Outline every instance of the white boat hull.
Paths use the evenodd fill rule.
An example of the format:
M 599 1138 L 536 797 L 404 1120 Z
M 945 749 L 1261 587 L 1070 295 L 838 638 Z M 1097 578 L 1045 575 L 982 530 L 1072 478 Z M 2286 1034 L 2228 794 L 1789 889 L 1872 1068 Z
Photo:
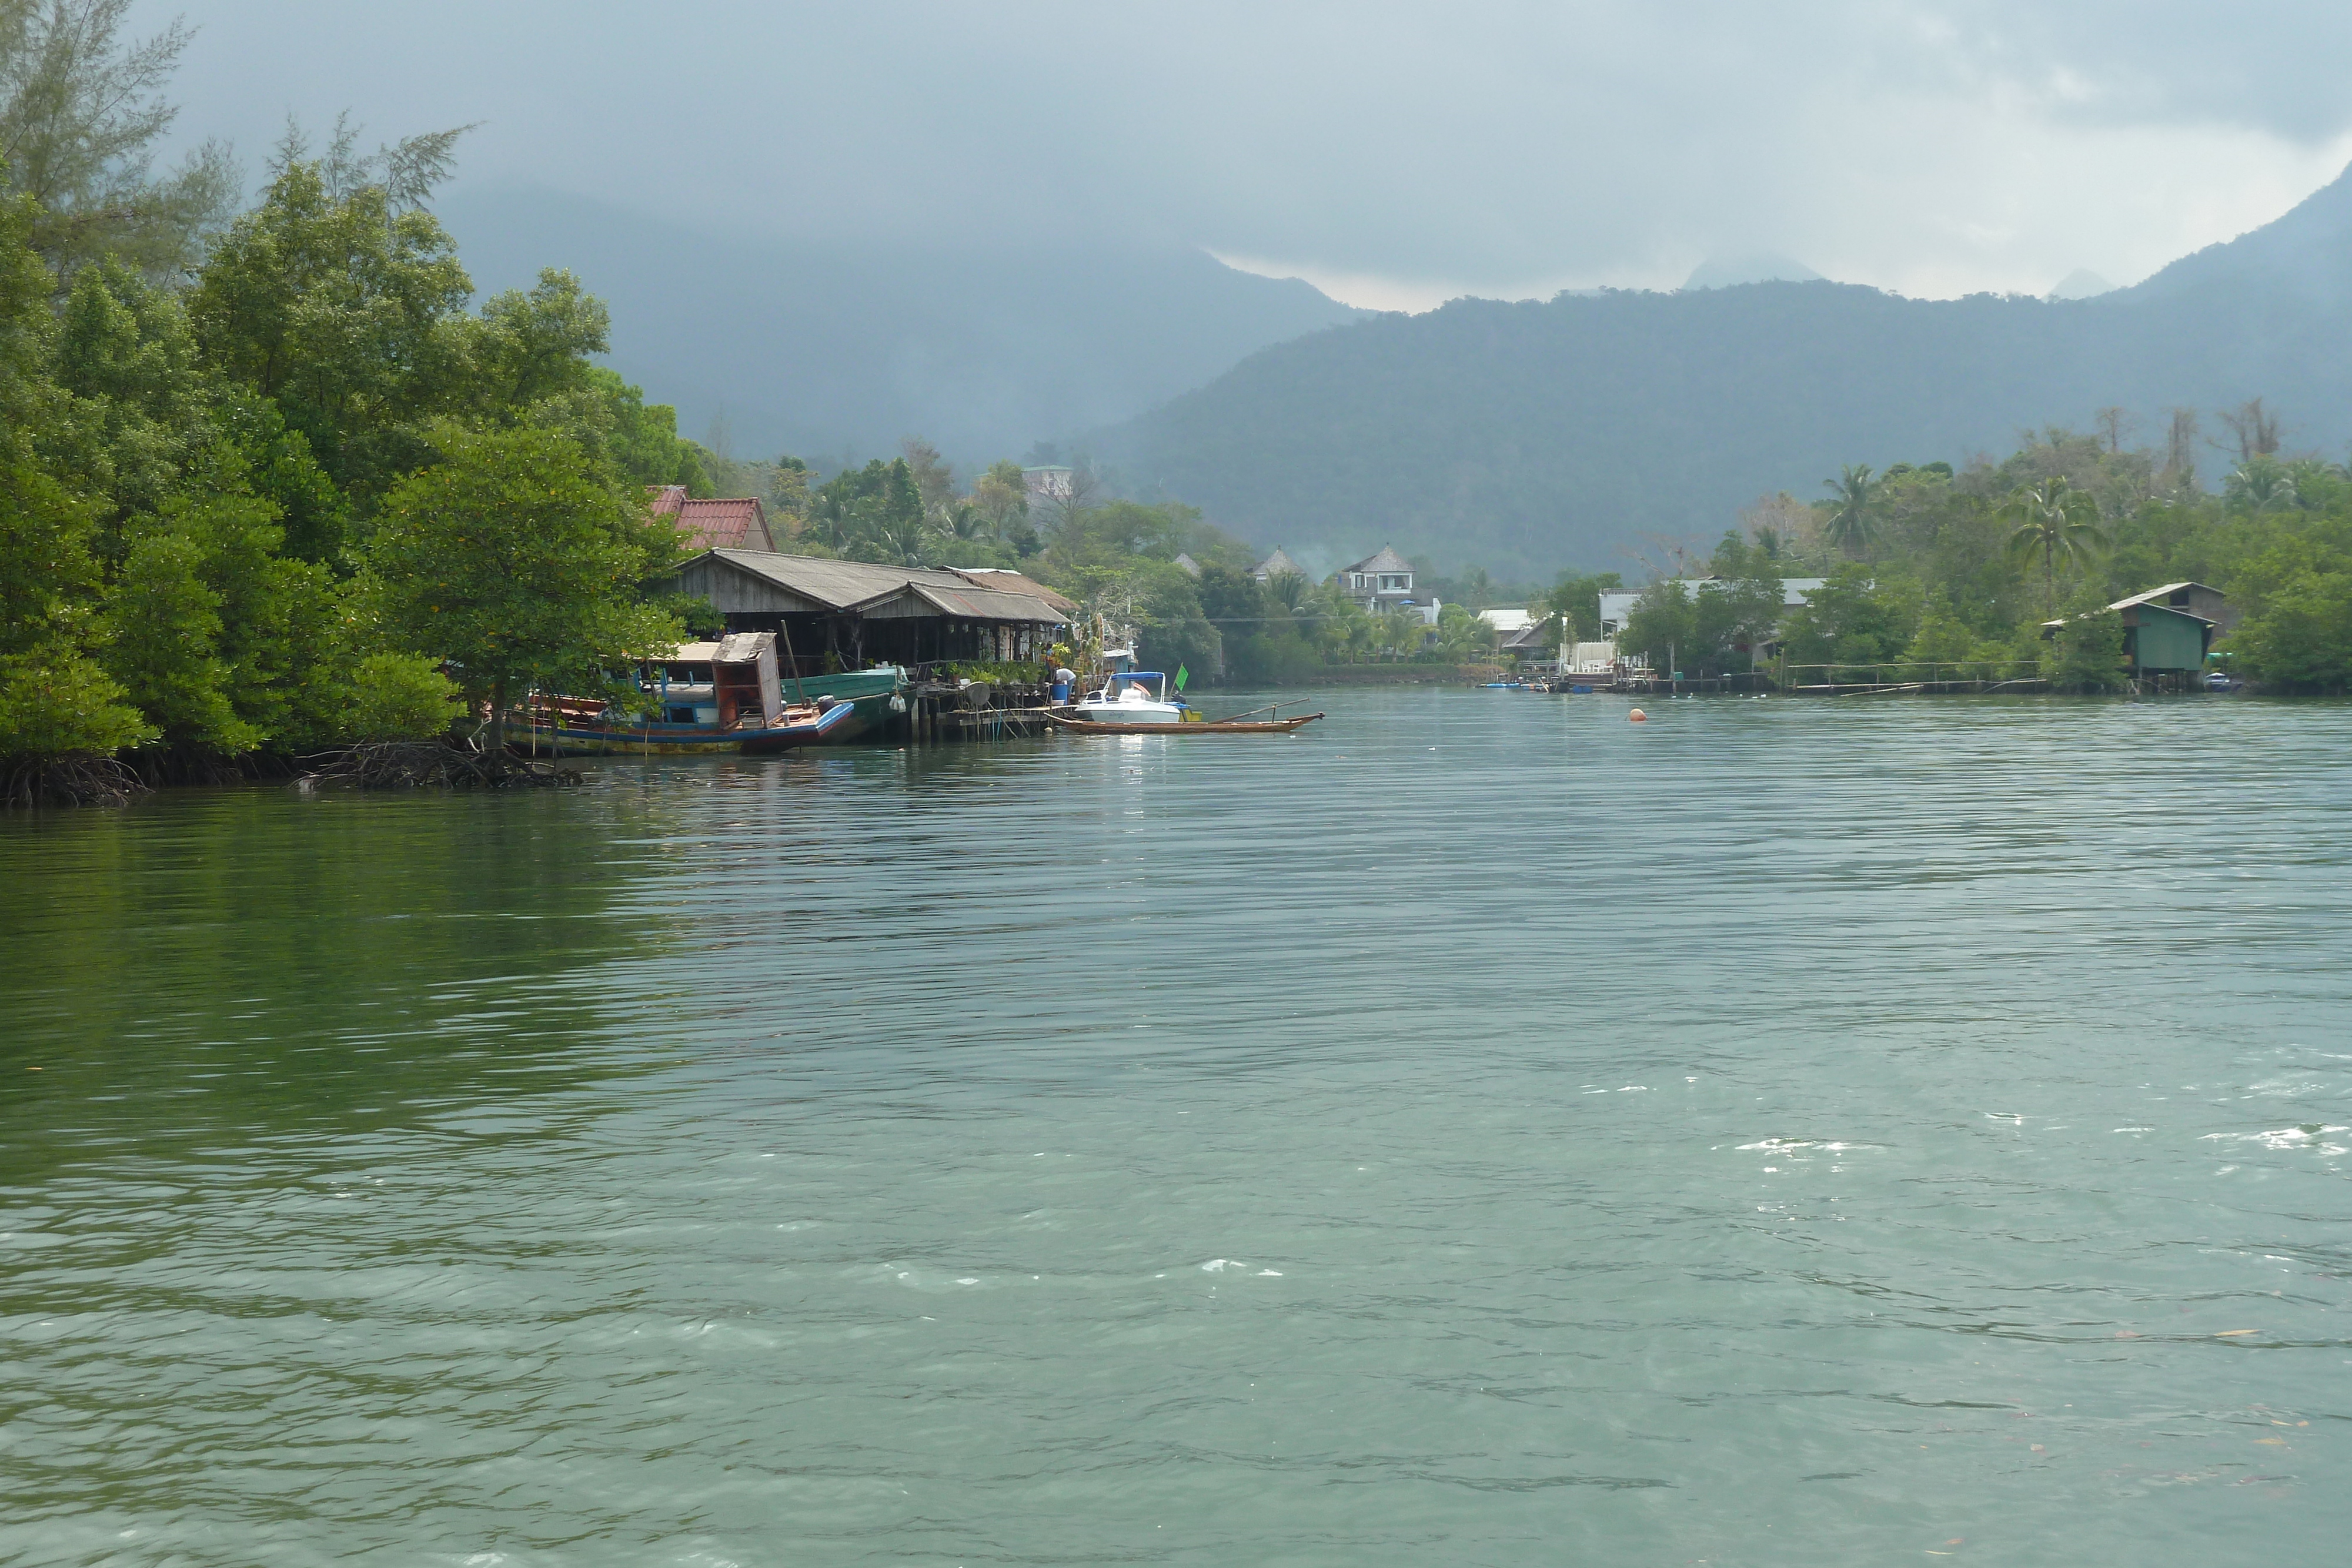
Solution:
M 1079 719 L 1099 723 L 1137 724 L 1176 724 L 1182 722 L 1182 709 L 1176 705 L 1150 702 L 1089 702 L 1077 704 L 1071 712 Z

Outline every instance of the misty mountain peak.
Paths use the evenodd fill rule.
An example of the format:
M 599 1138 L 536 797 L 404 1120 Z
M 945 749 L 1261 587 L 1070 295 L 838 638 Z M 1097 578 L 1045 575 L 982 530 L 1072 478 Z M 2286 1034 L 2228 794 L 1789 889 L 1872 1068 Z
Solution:
M 1753 252 L 1711 256 L 1693 271 L 1683 287 L 1686 290 L 1727 287 L 1763 282 L 1803 282 L 1822 280 L 1822 275 L 1790 257 L 1775 252 Z
M 2067 301 L 2085 299 L 2114 291 L 2116 286 L 2099 275 L 2085 268 L 2077 268 L 2055 284 L 2045 298 L 2054 301 Z

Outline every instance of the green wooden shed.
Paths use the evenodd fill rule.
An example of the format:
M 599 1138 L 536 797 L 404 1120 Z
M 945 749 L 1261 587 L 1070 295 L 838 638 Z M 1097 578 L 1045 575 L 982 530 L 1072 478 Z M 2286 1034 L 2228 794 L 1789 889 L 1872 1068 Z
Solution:
M 2134 675 L 2202 670 L 2216 631 L 2228 613 L 2223 594 L 2203 584 L 2185 581 L 2168 584 L 2115 602 L 2108 607 L 2119 612 L 2126 629 L 2125 647 L 2127 663 Z
M 2132 676 L 2201 672 L 2217 630 L 2225 631 L 2236 621 L 2220 591 L 2196 582 L 2175 582 L 2113 602 L 2106 609 L 2119 612 L 2125 630 L 2125 658 Z M 2063 619 L 2043 622 L 2042 635 L 2051 637 L 2065 623 Z

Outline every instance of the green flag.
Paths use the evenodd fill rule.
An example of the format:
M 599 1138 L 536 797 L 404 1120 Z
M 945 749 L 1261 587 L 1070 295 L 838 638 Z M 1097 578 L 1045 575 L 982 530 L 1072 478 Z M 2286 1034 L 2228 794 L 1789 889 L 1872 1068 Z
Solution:
M 1185 690 L 1189 673 L 1185 665 L 1180 663 L 1179 668 L 1175 674 L 1174 680 L 1176 688 L 1180 694 Z

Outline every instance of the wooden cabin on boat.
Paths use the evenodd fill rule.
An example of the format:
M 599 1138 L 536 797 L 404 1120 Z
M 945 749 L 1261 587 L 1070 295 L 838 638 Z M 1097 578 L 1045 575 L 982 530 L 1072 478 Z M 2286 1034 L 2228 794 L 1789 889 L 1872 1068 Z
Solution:
M 770 728 L 779 724 L 783 711 L 774 632 L 736 632 L 716 641 L 682 644 L 661 659 L 646 661 L 638 673 L 641 685 L 658 699 L 661 723 L 714 725 L 728 732 L 742 727 Z

